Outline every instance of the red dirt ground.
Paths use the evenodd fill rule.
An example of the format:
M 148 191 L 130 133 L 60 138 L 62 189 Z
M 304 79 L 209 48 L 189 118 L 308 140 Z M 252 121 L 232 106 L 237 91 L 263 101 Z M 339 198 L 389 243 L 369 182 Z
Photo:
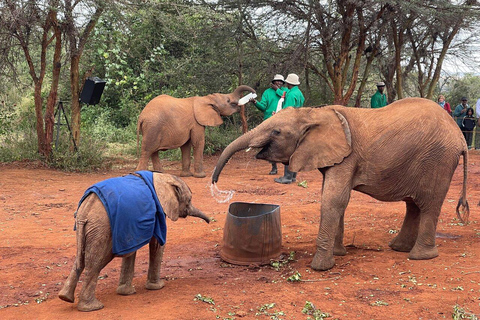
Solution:
M 215 220 L 209 225 L 198 219 L 188 218 L 168 223 L 168 234 L 162 273 L 167 285 L 160 291 L 148 291 L 144 288 L 147 270 L 147 248 L 142 248 L 138 253 L 134 283 L 138 292 L 130 297 L 115 294 L 121 259 L 115 259 L 103 270 L 97 288 L 97 296 L 105 305 L 104 309 L 89 313 L 76 311 L 76 303 L 70 304 L 60 300 L 57 295 L 72 266 L 76 251 L 73 213 L 85 189 L 97 181 L 133 172 L 135 162 L 126 162 L 107 172 L 93 173 L 68 173 L 47 169 L 35 163 L 0 164 L 0 319 L 276 319 L 308 319 L 302 310 L 308 300 L 318 309 L 330 315 L 329 319 L 451 319 L 455 305 L 472 314 L 480 315 L 480 225 L 478 220 L 480 193 L 480 154 L 472 150 L 469 160 L 469 178 L 468 197 L 471 206 L 470 225 L 461 225 L 455 217 L 455 207 L 460 193 L 462 178 L 462 165 L 458 167 L 443 207 L 438 226 L 437 243 L 440 255 L 436 259 L 424 261 L 410 261 L 405 253 L 392 251 L 387 244 L 400 228 L 404 215 L 404 204 L 380 202 L 361 193 L 353 192 L 345 217 L 345 242 L 348 252 L 346 256 L 337 257 L 334 268 L 325 272 L 313 271 L 310 265 L 315 248 L 314 240 L 318 231 L 322 176 L 316 171 L 298 173 L 298 181 L 307 180 L 307 188 L 296 185 L 278 185 L 268 173 L 271 166 L 266 162 L 253 159 L 253 153 L 238 153 L 230 160 L 220 177 L 219 189 L 236 191 L 232 201 L 280 204 L 283 238 L 282 248 L 285 256 L 294 251 L 296 260 L 287 262 L 277 270 L 270 266 L 236 266 L 223 262 L 219 255 L 228 203 L 218 203 L 210 194 L 210 179 L 184 178 L 192 190 L 194 204 Z M 180 174 L 180 163 L 163 161 L 167 173 Z M 205 158 L 206 172 L 210 176 L 218 156 Z M 296 272 L 300 273 L 302 281 L 294 282 L 286 280 Z M 211 298 L 214 304 L 196 299 L 196 295 Z

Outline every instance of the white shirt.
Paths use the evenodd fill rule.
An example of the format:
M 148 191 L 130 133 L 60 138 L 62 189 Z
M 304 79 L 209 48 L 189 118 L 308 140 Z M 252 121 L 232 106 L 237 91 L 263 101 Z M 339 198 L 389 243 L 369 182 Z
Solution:
M 476 103 L 475 110 L 476 118 L 479 119 L 480 117 L 480 99 L 478 99 Z

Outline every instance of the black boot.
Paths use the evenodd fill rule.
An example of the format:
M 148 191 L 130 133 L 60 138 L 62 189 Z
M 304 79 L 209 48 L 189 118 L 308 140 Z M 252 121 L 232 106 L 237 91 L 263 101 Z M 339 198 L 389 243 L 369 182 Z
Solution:
M 297 172 L 293 172 L 292 178 L 292 182 L 296 182 Z
M 269 171 L 269 175 L 276 175 L 277 173 L 277 163 L 273 162 L 271 162 L 272 168 L 270 172 Z
M 275 182 L 283 184 L 289 184 L 293 182 L 293 177 L 294 173 L 288 170 L 288 166 L 285 166 L 284 169 L 284 176 L 277 178 L 274 179 Z

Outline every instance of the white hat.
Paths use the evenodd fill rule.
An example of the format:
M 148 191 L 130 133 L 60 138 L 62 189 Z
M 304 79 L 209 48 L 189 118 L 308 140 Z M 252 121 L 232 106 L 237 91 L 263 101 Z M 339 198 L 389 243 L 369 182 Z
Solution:
M 287 83 L 293 85 L 300 85 L 299 79 L 298 75 L 292 73 L 288 75 L 285 81 Z
M 378 82 L 377 85 L 377 87 L 381 87 L 385 86 L 385 83 L 383 82 Z
M 273 79 L 272 82 L 276 81 L 280 81 L 285 82 L 285 80 L 283 76 L 284 75 L 278 74 L 276 74 Z

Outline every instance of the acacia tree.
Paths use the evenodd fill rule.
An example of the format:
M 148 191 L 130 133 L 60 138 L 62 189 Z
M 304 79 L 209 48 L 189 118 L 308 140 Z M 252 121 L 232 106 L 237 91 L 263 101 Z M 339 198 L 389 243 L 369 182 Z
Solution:
M 80 78 L 80 61 L 86 44 L 95 26 L 106 7 L 111 1 L 102 0 L 80 1 L 64 0 L 65 20 L 63 25 L 65 34 L 68 41 L 68 53 L 70 61 L 70 80 L 71 102 L 71 109 L 72 113 L 71 118 L 73 139 L 77 145 L 80 143 L 80 130 L 81 118 L 80 113 L 81 109 L 80 98 L 80 91 L 81 87 Z
M 308 81 L 309 74 L 315 75 L 326 83 L 332 94 L 334 103 L 346 105 L 356 93 L 355 105 L 360 106 L 363 92 L 367 83 L 382 80 L 386 82 L 390 100 L 404 97 L 404 81 L 413 74 L 417 76 L 417 85 L 412 94 L 431 98 L 437 85 L 446 55 L 450 52 L 456 36 L 462 29 L 466 29 L 478 20 L 472 14 L 478 11 L 478 1 L 474 0 L 455 1 L 449 0 L 414 0 L 410 1 L 392 0 L 387 1 L 353 0 L 236 0 L 243 1 L 244 5 L 260 9 L 261 15 L 265 18 L 259 28 L 267 28 L 272 25 L 272 21 L 283 21 L 287 26 L 283 30 L 289 37 L 277 37 L 280 43 L 290 43 L 294 47 L 301 48 L 302 54 L 294 56 L 292 51 L 288 54 L 291 60 L 302 59 L 305 66 L 305 75 Z M 373 67 L 377 67 L 379 75 L 372 77 Z M 224 0 L 220 3 L 232 3 L 234 0 Z
M 51 143 L 53 139 L 54 114 L 61 68 L 61 31 L 57 16 L 57 11 L 59 0 L 42 1 L 26 0 L 28 1 L 1 0 L 0 5 L 1 18 L 0 27 L 3 33 L 15 40 L 15 44 L 19 46 L 23 52 L 34 86 L 34 100 L 36 119 L 36 127 L 39 153 L 46 158 L 50 158 L 51 150 Z M 47 60 L 50 55 L 52 62 L 51 85 L 44 112 L 42 93 L 48 64 Z M 49 54 L 49 50 L 53 50 L 53 55 Z
M 469 39 L 465 37 L 461 40 L 454 41 L 461 30 L 467 29 L 477 22 L 473 13 L 479 8 L 476 1 L 468 0 L 456 2 L 446 0 L 438 1 L 400 1 L 391 1 L 388 5 L 388 11 L 385 18 L 388 22 L 390 32 L 386 33 L 378 64 L 386 82 L 391 85 L 387 87 L 390 102 L 397 98 L 403 98 L 405 94 L 404 80 L 415 74 L 415 88 L 413 94 L 430 99 L 432 98 L 439 81 L 444 61 L 448 54 L 455 54 L 456 48 L 464 46 Z
M 349 0 L 288 0 L 284 1 L 272 0 L 249 0 L 244 3 L 256 8 L 262 8 L 265 26 L 271 25 L 273 21 L 282 21 L 285 25 L 283 35 L 287 33 L 288 37 L 278 38 L 278 44 L 295 48 L 289 55 L 290 60 L 298 61 L 307 70 L 325 82 L 330 90 L 335 104 L 347 104 L 354 94 L 357 88 L 363 64 L 370 59 L 370 65 L 374 56 L 368 60 L 366 52 L 368 41 L 378 30 L 386 5 L 381 2 L 370 0 L 353 1 Z M 310 73 L 306 71 L 306 81 L 310 81 Z M 368 76 L 368 72 L 363 73 L 363 77 Z

